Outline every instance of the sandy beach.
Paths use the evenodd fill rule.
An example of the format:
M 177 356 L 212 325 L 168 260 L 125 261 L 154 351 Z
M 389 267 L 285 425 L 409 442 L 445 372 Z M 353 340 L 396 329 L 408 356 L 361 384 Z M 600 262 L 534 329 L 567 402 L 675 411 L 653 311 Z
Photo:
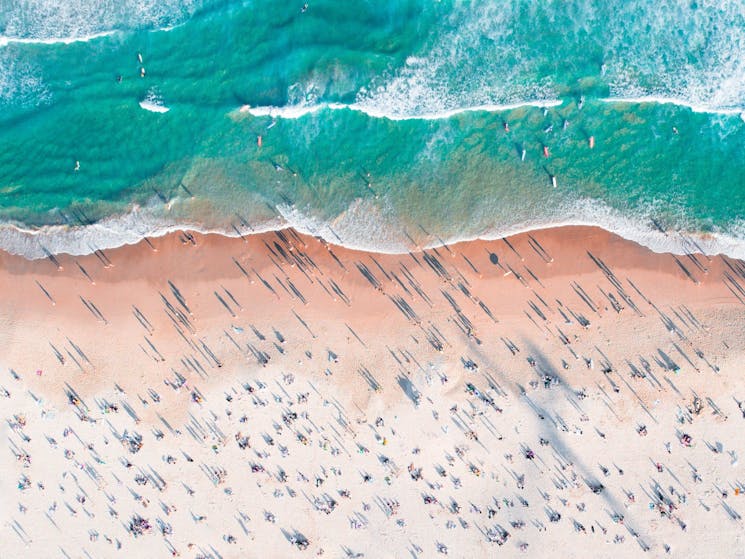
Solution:
M 723 256 L 658 254 L 597 228 L 569 227 L 536 231 L 496 241 L 474 241 L 396 255 L 358 252 L 288 230 L 235 238 L 184 232 L 82 257 L 59 255 L 33 261 L 0 252 L 0 428 L 5 449 L 0 455 L 0 557 L 182 557 L 226 559 L 242 557 L 477 557 L 495 554 L 573 557 L 704 556 L 745 557 L 741 510 L 745 511 L 742 468 L 745 385 L 740 372 L 745 352 L 745 263 Z

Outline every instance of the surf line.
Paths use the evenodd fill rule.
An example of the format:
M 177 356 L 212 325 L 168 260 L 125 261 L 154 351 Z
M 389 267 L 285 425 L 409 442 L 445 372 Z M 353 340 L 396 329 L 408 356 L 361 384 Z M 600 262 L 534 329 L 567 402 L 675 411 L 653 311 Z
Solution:
M 631 97 L 627 98 L 621 97 L 598 98 L 600 102 L 611 104 L 657 104 L 659 105 L 670 104 L 686 108 L 696 113 L 703 113 L 739 116 L 745 120 L 745 107 L 718 107 L 700 104 L 680 98 L 659 96 L 643 96 L 639 97 Z
M 512 104 L 496 105 L 481 105 L 466 107 L 461 107 L 443 111 L 417 114 L 409 114 L 391 113 L 363 103 L 344 104 L 336 103 L 322 103 L 313 105 L 275 106 L 257 106 L 243 105 L 238 109 L 238 113 L 247 113 L 257 117 L 263 117 L 268 116 L 274 118 L 295 119 L 324 110 L 348 110 L 363 113 L 374 118 L 383 118 L 394 121 L 405 120 L 443 120 L 459 114 L 471 112 L 488 112 L 493 113 L 502 112 L 524 107 L 531 107 L 548 108 L 562 105 L 564 101 L 556 99 L 520 102 Z

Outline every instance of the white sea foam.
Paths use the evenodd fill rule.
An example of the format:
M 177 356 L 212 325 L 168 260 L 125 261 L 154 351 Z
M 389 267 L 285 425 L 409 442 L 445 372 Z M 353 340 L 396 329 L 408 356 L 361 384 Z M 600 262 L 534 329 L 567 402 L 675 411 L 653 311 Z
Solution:
M 56 37 L 34 38 L 24 38 L 8 36 L 0 36 L 0 48 L 11 44 L 43 44 L 47 45 L 58 44 L 70 44 L 78 42 L 88 42 L 99 38 L 113 35 L 116 31 L 106 31 L 85 36 L 69 37 Z
M 63 0 L 26 0 L 19 2 L 2 2 L 2 19 L 3 37 L 0 41 L 0 45 L 11 43 L 66 43 L 84 40 L 90 40 L 120 30 L 143 28 L 173 27 L 190 18 L 196 11 L 210 0 Z
M 681 255 L 691 252 L 703 252 L 709 255 L 724 254 L 734 258 L 745 258 L 745 221 L 731 226 L 729 231 L 716 231 L 704 233 L 671 229 L 662 232 L 652 221 L 655 210 L 640 211 L 635 214 L 625 214 L 597 200 L 591 199 L 583 199 L 567 203 L 555 210 L 555 219 L 538 219 L 479 234 L 477 238 L 489 240 L 536 230 L 567 226 L 596 226 L 644 246 L 657 253 L 669 253 Z M 451 242 L 459 240 L 471 240 L 476 237 L 465 237 L 461 239 L 451 239 Z M 557 216 L 572 216 L 562 218 Z
M 165 113 L 169 111 L 169 107 L 163 105 L 152 101 L 147 100 L 139 101 L 139 106 L 143 109 L 151 112 L 160 113 Z
M 451 10 L 444 10 L 429 39 L 409 54 L 401 65 L 378 77 L 359 92 L 357 102 L 366 105 L 372 114 L 439 114 L 457 107 L 512 103 L 516 99 L 557 97 L 561 91 L 574 88 L 579 77 L 591 87 L 609 87 L 612 97 L 674 100 L 691 108 L 709 112 L 741 113 L 745 108 L 745 5 L 741 0 L 704 0 L 689 3 L 678 0 L 658 0 L 654 2 L 629 2 L 625 0 L 607 0 L 603 2 L 535 2 L 531 0 L 492 2 L 454 2 Z
M 262 106 L 252 107 L 248 105 L 243 106 L 238 110 L 242 113 L 248 113 L 254 116 L 261 117 L 268 116 L 273 118 L 296 119 L 319 111 L 326 108 L 331 109 L 336 109 L 345 108 L 345 105 L 329 104 L 304 105 L 278 107 L 276 106 Z
M 321 237 L 332 243 L 359 250 L 392 253 L 403 253 L 411 249 L 405 236 L 401 232 L 401 224 L 396 221 L 391 207 L 385 199 L 382 202 L 358 198 L 342 213 L 329 222 L 313 216 L 294 206 L 281 205 L 277 208 L 284 222 L 304 234 Z
M 656 96 L 648 95 L 650 96 L 628 97 L 611 97 L 598 99 L 602 102 L 612 104 L 670 104 L 690 109 L 692 112 L 701 113 L 729 115 L 738 115 L 745 120 L 745 107 L 719 107 L 708 104 L 699 104 L 683 99 L 671 97 Z
M 364 102 L 348 104 L 334 103 L 320 103 L 312 105 L 278 106 L 257 106 L 243 105 L 238 112 L 258 117 L 267 117 L 289 119 L 298 119 L 325 109 L 330 110 L 347 110 L 360 112 L 374 118 L 383 118 L 394 121 L 413 120 L 444 120 L 460 114 L 472 112 L 485 112 L 498 113 L 525 107 L 552 108 L 562 105 L 564 101 L 557 99 L 538 99 L 505 104 L 495 104 L 460 107 L 436 113 L 422 113 L 404 114 L 396 112 L 388 113 L 374 106 L 367 106 Z M 669 97 L 648 95 L 635 97 L 613 97 L 599 98 L 598 101 L 609 104 L 670 104 L 690 109 L 692 112 L 701 113 L 739 116 L 745 121 L 745 107 L 721 107 L 705 104 L 697 104 L 684 99 Z
M 7 223 L 0 225 L 0 246 L 3 250 L 32 259 L 45 258 L 48 253 L 59 254 L 83 255 L 92 253 L 97 249 L 104 250 L 138 243 L 145 237 L 160 237 L 173 232 L 188 230 L 207 234 L 212 233 L 233 237 L 238 235 L 235 231 L 206 227 L 202 224 L 183 219 L 176 220 L 163 213 L 161 204 L 155 202 L 145 207 L 136 206 L 126 213 L 109 217 L 93 224 L 82 226 L 54 225 L 32 228 L 16 224 Z M 258 233 L 282 228 L 288 225 L 280 219 L 269 220 L 260 227 L 254 227 L 253 232 Z
M 143 109 L 151 112 L 160 113 L 166 113 L 171 109 L 164 104 L 162 97 L 158 92 L 157 88 L 151 87 L 148 91 L 144 99 L 139 102 L 139 106 Z
M 419 48 L 409 54 L 402 65 L 374 79 L 356 95 L 356 103 L 370 114 L 403 117 L 411 115 L 443 115 L 460 112 L 462 107 L 508 107 L 521 104 L 524 99 L 555 99 L 558 95 L 555 80 L 539 71 L 540 60 L 531 56 L 530 49 L 515 36 L 520 19 L 531 19 L 523 14 L 533 3 L 518 0 L 514 2 L 481 2 L 453 3 L 452 9 L 442 13 L 434 30 Z
M 503 112 L 525 107 L 554 107 L 562 105 L 563 101 L 556 99 L 530 100 L 504 104 L 487 104 L 454 108 L 437 112 L 416 113 L 411 115 L 405 114 L 399 114 L 395 112 L 389 113 L 374 106 L 369 106 L 363 103 L 356 103 L 350 106 L 354 110 L 358 110 L 370 116 L 380 118 L 386 118 L 390 120 L 436 120 L 447 119 L 459 114 L 470 112 Z
M 52 97 L 42 78 L 40 68 L 33 62 L 16 58 L 0 50 L 0 106 L 7 104 L 23 107 L 34 107 L 45 103 Z
M 423 113 L 403 114 L 395 112 L 387 113 L 373 106 L 368 106 L 363 103 L 344 104 L 336 103 L 322 103 L 304 106 L 305 105 L 279 107 L 273 106 L 262 106 L 252 107 L 246 104 L 239 109 L 239 113 L 247 113 L 258 117 L 269 116 L 274 118 L 295 119 L 326 109 L 331 110 L 349 110 L 363 113 L 374 118 L 383 118 L 396 121 L 405 120 L 444 120 L 463 113 L 474 112 L 502 112 L 524 107 L 554 107 L 562 104 L 561 100 L 552 99 L 548 100 L 532 100 L 500 105 L 496 104 L 460 107 L 436 113 Z
M 540 218 L 502 227 L 496 227 L 456 237 L 452 236 L 435 237 L 428 242 L 422 241 L 424 247 L 441 246 L 442 241 L 448 244 L 479 239 L 491 240 L 530 231 L 567 226 L 597 226 L 660 253 L 686 254 L 692 252 L 703 252 L 709 255 L 724 254 L 734 258 L 745 258 L 745 220 L 732 226 L 727 232 L 719 231 L 703 234 L 690 231 L 661 231 L 653 226 L 650 215 L 644 212 L 633 215 L 626 215 L 596 200 L 584 199 L 566 204 L 555 210 L 556 218 Z M 74 227 L 59 225 L 31 229 L 11 224 L 0 225 L 0 247 L 8 252 L 32 259 L 44 258 L 48 253 L 80 255 L 136 243 L 146 237 L 159 237 L 173 232 L 186 230 L 235 237 L 239 234 L 232 228 L 208 227 L 187 219 L 177 220 L 163 214 L 162 204 L 155 202 L 148 206 L 134 208 L 126 214 L 110 217 L 92 225 Z M 331 243 L 358 250 L 397 254 L 415 249 L 405 231 L 412 224 L 402 224 L 395 218 L 396 212 L 384 201 L 358 199 L 344 212 L 328 223 L 294 206 L 280 206 L 278 217 L 253 225 L 251 231 L 242 231 L 246 235 L 292 227 L 304 234 L 321 237 Z
M 604 46 L 604 58 L 612 96 L 625 98 L 650 96 L 681 100 L 688 106 L 705 108 L 706 112 L 733 109 L 745 110 L 745 16 L 745 4 L 740 0 L 706 0 L 688 4 L 677 0 L 658 0 L 657 2 L 644 4 L 625 2 L 619 4 L 616 17 L 611 18 L 608 27 L 609 39 Z

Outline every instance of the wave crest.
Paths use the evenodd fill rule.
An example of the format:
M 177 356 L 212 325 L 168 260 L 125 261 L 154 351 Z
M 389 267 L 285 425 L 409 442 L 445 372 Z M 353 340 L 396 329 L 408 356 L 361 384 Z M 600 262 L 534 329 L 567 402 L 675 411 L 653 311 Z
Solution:
M 34 43 L 55 42 L 71 42 L 81 40 L 86 40 L 108 34 L 116 30 L 128 29 L 169 27 L 181 23 L 190 17 L 205 4 L 207 0 L 66 0 L 62 2 L 55 0 L 25 0 L 21 2 L 3 2 L 0 17 L 0 46 L 9 42 L 30 42 Z
M 625 0 L 546 2 L 517 0 L 510 2 L 477 1 L 459 4 L 439 19 L 438 28 L 417 51 L 409 53 L 400 66 L 379 77 L 358 93 L 357 102 L 375 111 L 391 114 L 437 114 L 463 106 L 510 104 L 520 99 L 561 97 L 582 90 L 596 95 L 626 98 L 647 97 L 678 99 L 693 107 L 706 107 L 710 111 L 745 109 L 745 4 L 740 0 L 685 2 L 678 0 L 659 0 L 655 2 L 631 2 Z
M 155 87 L 151 87 L 148 91 L 144 99 L 139 102 L 139 106 L 143 109 L 151 112 L 160 113 L 166 113 L 171 109 L 164 104 L 162 97 Z
M 239 109 L 238 113 L 247 113 L 253 116 L 262 117 L 268 116 L 274 118 L 295 119 L 324 110 L 349 110 L 363 113 L 373 118 L 383 118 L 396 121 L 401 120 L 444 120 L 463 113 L 474 112 L 500 112 L 507 111 L 522 107 L 553 107 L 561 105 L 563 101 L 556 99 L 548 99 L 546 100 L 530 100 L 517 102 L 512 104 L 496 105 L 483 105 L 458 107 L 437 113 L 404 113 L 396 111 L 387 112 L 374 106 L 368 106 L 363 103 L 344 104 L 338 103 L 322 103 L 311 105 L 299 105 L 279 107 L 275 106 L 261 106 L 253 107 L 246 104 Z

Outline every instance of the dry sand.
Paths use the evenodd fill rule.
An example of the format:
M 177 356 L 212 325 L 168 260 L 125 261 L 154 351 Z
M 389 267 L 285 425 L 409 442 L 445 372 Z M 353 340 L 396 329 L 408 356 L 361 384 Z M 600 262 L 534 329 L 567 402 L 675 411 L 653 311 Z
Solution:
M 656 254 L 597 228 L 567 227 L 398 255 L 359 253 L 286 231 L 237 239 L 181 233 L 85 257 L 59 256 L 37 262 L 0 254 L 0 405 L 5 452 L 0 453 L 0 557 L 303 557 L 472 557 L 496 554 L 574 557 L 649 556 L 744 556 L 741 510 L 745 510 L 741 470 L 744 383 L 740 371 L 744 350 L 745 263 L 720 256 Z

